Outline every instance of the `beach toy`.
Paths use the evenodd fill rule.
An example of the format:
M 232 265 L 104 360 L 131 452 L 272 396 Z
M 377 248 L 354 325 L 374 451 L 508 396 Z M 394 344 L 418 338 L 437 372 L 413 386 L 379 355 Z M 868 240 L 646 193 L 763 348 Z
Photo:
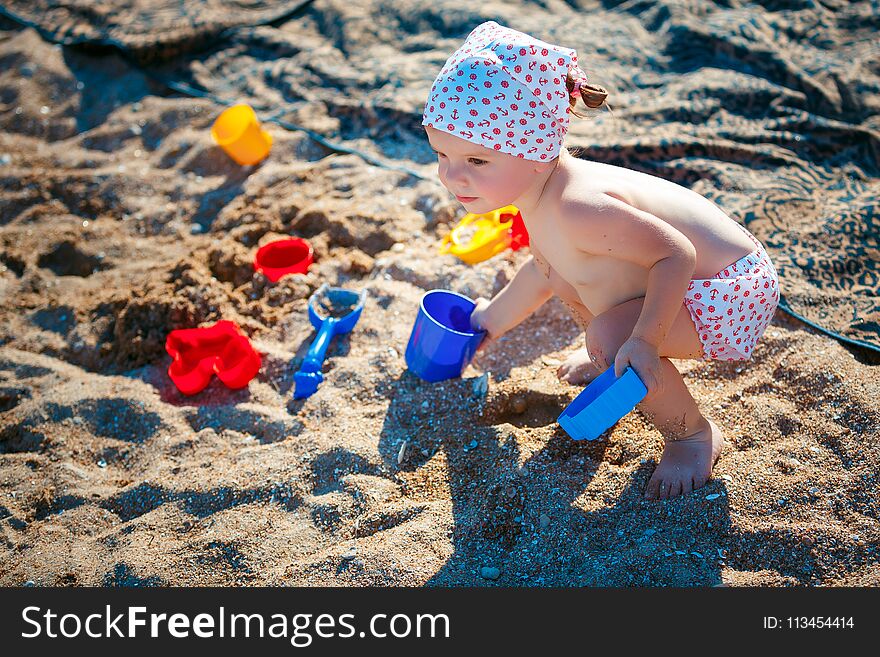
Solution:
M 521 214 L 517 209 L 512 218 L 512 225 L 510 229 L 510 246 L 511 250 L 516 251 L 523 247 L 527 247 L 530 243 L 530 239 Z M 501 218 L 504 219 L 503 213 Z
M 276 282 L 284 275 L 296 273 L 306 273 L 313 260 L 314 250 L 307 241 L 299 238 L 290 238 L 271 242 L 259 248 L 255 254 L 253 264 L 255 271 L 262 272 L 271 282 Z
M 294 398 L 306 398 L 315 393 L 323 378 L 321 370 L 328 346 L 335 335 L 348 333 L 354 328 L 361 314 L 366 296 L 366 290 L 356 292 L 340 288 L 330 287 L 325 283 L 309 298 L 308 311 L 311 323 L 319 332 L 312 343 L 300 368 L 295 374 L 295 387 Z
M 470 326 L 470 317 L 475 307 L 475 302 L 463 295 L 445 290 L 432 290 L 423 295 L 405 353 L 405 360 L 410 370 L 424 380 L 432 382 L 459 377 L 471 360 L 478 346 L 485 336 L 485 331 L 473 332 Z
M 594 440 L 632 410 L 647 395 L 647 389 L 636 373 L 631 367 L 627 367 L 621 377 L 616 377 L 613 364 L 584 389 L 569 405 L 558 418 L 559 423 L 570 437 L 576 440 Z
M 484 214 L 476 214 L 468 213 L 442 240 L 439 253 L 452 253 L 468 264 L 474 264 L 485 260 L 508 248 L 515 250 L 529 245 L 529 237 L 520 213 L 515 206 L 507 206 Z
M 228 108 L 221 113 L 215 121 L 211 129 L 212 138 L 237 163 L 241 165 L 249 165 L 258 163 L 267 156 L 272 144 L 272 137 L 266 130 L 262 129 L 254 111 L 251 107 L 245 104 L 239 104 Z
M 254 350 L 248 338 L 242 334 L 238 326 L 230 321 L 220 321 L 209 327 L 172 330 L 166 338 L 166 351 L 174 359 L 168 369 L 168 375 L 182 393 L 188 395 L 196 394 L 205 388 L 215 374 L 228 388 L 243 388 L 259 371 L 261 363 L 260 355 Z

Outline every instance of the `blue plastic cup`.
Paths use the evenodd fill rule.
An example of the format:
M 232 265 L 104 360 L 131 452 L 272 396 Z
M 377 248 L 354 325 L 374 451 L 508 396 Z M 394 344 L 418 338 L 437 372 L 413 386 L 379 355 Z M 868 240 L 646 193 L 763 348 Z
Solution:
M 484 331 L 475 332 L 471 330 L 470 318 L 476 303 L 464 295 L 445 290 L 432 290 L 423 295 L 405 353 L 405 359 L 409 369 L 425 381 L 434 382 L 459 377 L 470 362 L 485 335 Z
M 559 423 L 573 440 L 594 440 L 632 410 L 647 394 L 647 388 L 632 368 L 628 366 L 620 377 L 616 377 L 613 364 L 584 389 L 569 405 L 558 418 Z

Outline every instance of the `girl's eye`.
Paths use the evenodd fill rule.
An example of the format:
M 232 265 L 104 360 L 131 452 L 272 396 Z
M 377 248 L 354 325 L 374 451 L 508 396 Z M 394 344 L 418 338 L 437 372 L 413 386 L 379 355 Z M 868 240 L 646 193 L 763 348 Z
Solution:
M 475 166 L 481 166 L 488 163 L 487 161 L 477 158 L 468 158 L 468 162 Z M 445 158 L 446 156 L 442 153 L 436 151 L 432 151 L 440 158 Z

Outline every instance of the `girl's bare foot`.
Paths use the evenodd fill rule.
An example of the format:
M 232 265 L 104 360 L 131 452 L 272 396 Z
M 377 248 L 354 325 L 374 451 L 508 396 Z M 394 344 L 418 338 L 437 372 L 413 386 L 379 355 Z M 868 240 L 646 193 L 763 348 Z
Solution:
M 661 460 L 648 483 L 645 493 L 646 499 L 670 499 L 702 487 L 707 481 L 720 454 L 723 442 L 723 437 L 718 426 L 706 419 L 705 425 L 695 433 L 683 438 L 674 440 L 670 439 L 666 440 Z
M 592 361 L 586 348 L 581 348 L 567 358 L 557 370 L 557 375 L 559 379 L 573 385 L 585 385 L 593 380 L 601 374 L 601 372 Z

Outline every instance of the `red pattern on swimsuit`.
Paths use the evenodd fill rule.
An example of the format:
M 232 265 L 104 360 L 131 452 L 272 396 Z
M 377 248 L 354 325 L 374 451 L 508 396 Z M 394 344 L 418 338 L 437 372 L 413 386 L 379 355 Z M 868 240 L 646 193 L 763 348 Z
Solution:
M 779 286 L 777 272 L 763 246 L 744 228 L 740 226 L 749 236 L 757 247 L 754 251 L 718 272 L 712 279 L 695 279 L 690 282 L 684 302 L 693 320 L 703 347 L 705 360 L 746 360 L 750 358 L 757 342 L 771 321 L 779 302 Z

